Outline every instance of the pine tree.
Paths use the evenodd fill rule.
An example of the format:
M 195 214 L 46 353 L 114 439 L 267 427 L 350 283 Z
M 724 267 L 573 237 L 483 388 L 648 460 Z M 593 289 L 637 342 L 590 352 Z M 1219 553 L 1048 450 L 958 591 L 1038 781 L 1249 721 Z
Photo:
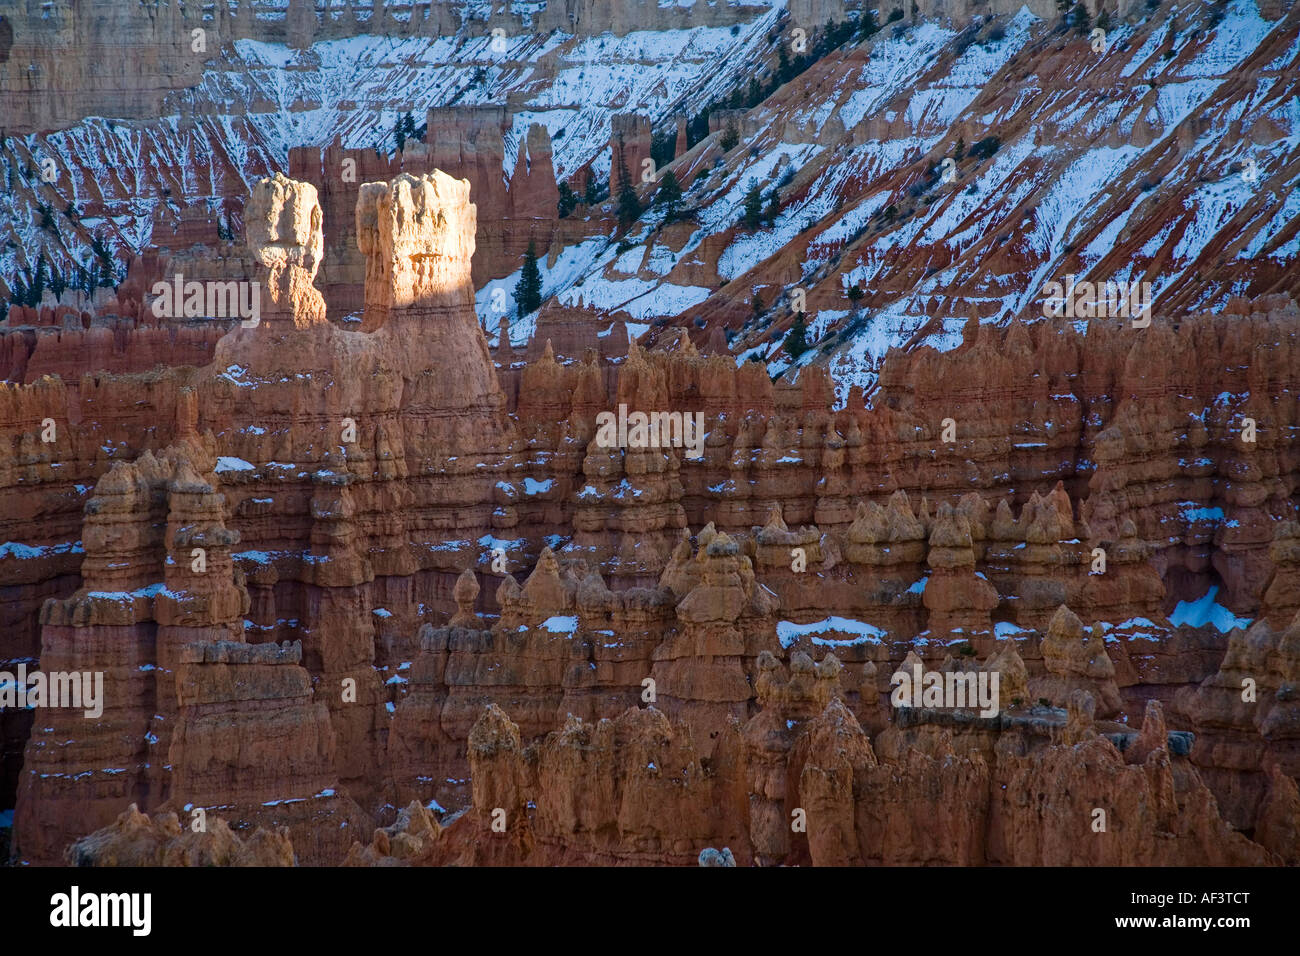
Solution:
M 870 36 L 879 31 L 879 26 L 874 11 L 870 10 L 865 10 L 862 15 L 859 22 L 858 28 L 859 36 L 864 37 Z
M 787 82 L 793 77 L 793 69 L 784 42 L 778 43 L 778 61 L 777 76 L 781 84 Z
M 626 163 L 623 139 L 620 137 L 618 147 L 619 159 L 618 168 L 620 181 L 618 203 L 618 211 L 620 224 L 623 228 L 627 228 L 640 217 L 642 210 L 639 199 L 633 187 Z
M 746 227 L 752 231 L 759 226 L 762 214 L 762 201 L 759 187 L 754 183 L 747 192 L 744 204 L 744 220 Z
M 780 208 L 780 204 L 778 190 L 773 189 L 768 198 L 768 203 L 763 216 L 764 221 L 769 225 L 772 225 L 779 214 Z
M 35 275 L 32 279 L 28 291 L 28 304 L 32 306 L 39 305 L 45 289 L 48 270 L 43 252 L 38 259 L 37 267 Z
M 409 111 L 398 120 L 394 128 L 394 137 L 398 153 L 402 151 L 405 142 L 408 138 L 417 139 L 417 131 L 415 123 Z
M 664 208 L 664 222 L 673 222 L 679 217 L 682 192 L 675 173 L 669 168 L 664 174 L 654 198 L 655 204 Z
M 521 319 L 540 308 L 542 300 L 542 282 L 537 262 L 534 242 L 530 240 L 521 272 L 521 277 L 515 290 L 517 317 Z
M 576 207 L 578 203 L 578 198 L 576 194 L 567 182 L 561 181 L 558 186 L 559 198 L 557 204 L 557 210 L 560 218 L 566 218 Z
M 97 233 L 92 236 L 91 245 L 91 249 L 95 256 L 106 266 L 110 266 L 112 262 L 112 256 L 101 234 Z
M 739 140 L 739 135 L 736 127 L 734 123 L 729 121 L 724 130 L 719 144 L 724 152 L 728 152 L 738 144 Z
M 1090 29 L 1089 16 L 1086 7 L 1082 4 L 1078 4 L 1072 12 L 1071 20 L 1076 32 L 1081 35 L 1087 35 Z
M 787 333 L 784 340 L 784 348 L 787 354 L 792 360 L 796 360 L 810 348 L 806 340 L 807 329 L 805 319 L 805 313 L 799 312 Z
M 687 142 L 688 148 L 692 148 L 709 134 L 709 109 L 705 109 L 692 118 L 687 127 Z

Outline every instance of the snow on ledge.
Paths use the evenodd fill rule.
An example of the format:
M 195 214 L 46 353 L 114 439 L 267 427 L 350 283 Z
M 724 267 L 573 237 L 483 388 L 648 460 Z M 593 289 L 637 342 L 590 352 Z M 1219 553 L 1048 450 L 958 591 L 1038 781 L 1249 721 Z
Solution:
M 1238 628 L 1246 628 L 1252 623 L 1252 619 L 1236 617 L 1231 611 L 1214 600 L 1219 588 L 1215 585 L 1203 597 L 1195 601 L 1181 601 L 1169 618 L 1170 622 L 1177 626 L 1199 627 L 1211 624 L 1222 633 Z

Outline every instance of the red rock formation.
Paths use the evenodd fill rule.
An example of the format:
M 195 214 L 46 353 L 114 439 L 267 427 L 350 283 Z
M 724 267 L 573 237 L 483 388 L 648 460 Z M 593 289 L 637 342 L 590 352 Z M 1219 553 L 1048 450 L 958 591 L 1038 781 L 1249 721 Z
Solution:
M 112 867 L 173 866 L 285 867 L 294 865 L 294 853 L 288 830 L 283 828 L 272 831 L 259 827 L 245 838 L 236 836 L 223 818 L 217 817 L 189 827 L 183 828 L 175 813 L 162 813 L 147 817 L 133 803 L 113 823 L 78 840 L 67 848 L 67 861 L 74 866 Z
M 1270 783 L 1279 769 L 1292 778 L 1300 776 L 1300 726 L 1294 690 L 1300 671 L 1300 614 L 1286 628 L 1274 629 L 1263 619 L 1246 630 L 1233 629 L 1220 669 L 1196 687 L 1183 688 L 1177 699 L 1177 708 L 1186 715 L 1197 735 L 1191 758 L 1214 789 L 1228 819 L 1241 830 L 1252 829 L 1261 815 L 1267 789 L 1276 790 L 1278 784 Z
M 255 825 L 287 829 L 300 862 L 306 865 L 339 863 L 358 832 L 364 832 L 368 818 L 337 785 L 333 731 L 328 707 L 312 693 L 310 674 L 301 666 L 302 646 L 217 642 L 185 647 L 176 675 L 178 721 L 167 758 L 172 770 L 171 796 L 163 808 L 191 814 L 196 807 L 220 812 L 243 828 Z
M 1201 584 L 1220 580 L 1237 614 L 1288 608 L 1286 527 L 1268 544 L 1297 462 L 1278 444 L 1259 455 L 1234 448 L 1224 420 L 1190 428 L 1176 365 L 1146 369 L 1112 336 L 1051 326 L 970 329 L 963 347 L 893 355 L 869 410 L 858 393 L 835 411 L 828 376 L 811 369 L 793 386 L 680 338 L 674 349 L 562 363 L 551 346 L 520 369 L 493 359 L 472 308 L 476 210 L 464 180 L 408 173 L 361 187 L 355 224 L 365 263 L 366 315 L 360 332 L 325 324 L 313 278 L 324 228 L 309 190 L 284 179 L 266 181 L 248 211 L 249 253 L 267 284 L 268 322 L 224 335 L 209 366 L 4 388 L 0 514 L 8 541 L 0 565 L 14 589 L 17 650 L 46 667 L 102 669 L 113 694 L 99 726 L 59 713 L 29 742 L 15 836 L 24 859 L 55 861 L 70 838 L 111 821 L 125 808 L 233 807 L 230 819 L 289 827 L 300 862 L 695 862 L 705 847 L 727 845 L 741 862 L 1059 863 L 1096 806 L 1120 822 L 1132 845 L 1098 840 L 1082 858 L 1111 863 L 1250 862 L 1293 858 L 1289 712 L 1290 632 L 1265 623 L 1232 638 L 1220 671 L 1172 713 L 1198 734 L 1190 763 L 1147 702 L 1214 674 L 1226 640 L 1212 628 L 1173 628 L 1160 611 Z M 892 671 L 903 661 L 955 670 L 951 645 L 967 645 L 1003 678 L 1005 726 L 923 712 L 896 719 L 882 704 Z M 595 417 L 618 404 L 704 413 L 707 434 L 702 461 L 669 449 L 601 448 Z M 1064 378 L 1075 397 L 1055 401 L 1047 451 L 1010 440 L 1008 423 L 1037 422 Z M 1270 706 L 1245 712 L 1225 698 L 1244 660 Z M 1286 382 L 1288 347 L 1280 335 L 1253 360 L 1268 383 Z M 1093 712 L 1132 720 L 1145 708 L 1141 736 L 1115 750 L 1123 725 L 1094 726 Z M 1220 488 L 1177 456 L 1194 452 L 1235 477 Z M 937 422 L 958 415 L 960 451 L 939 451 Z M 425 819 L 431 802 L 467 812 L 438 832 Z M 1188 358 L 1205 344 L 1190 332 L 1161 346 Z M 1261 834 L 1256 847 L 1227 832 L 1214 801 L 1236 827 Z M 1216 502 L 1231 516 L 1221 526 L 1189 506 Z M 1042 808 L 1000 793 L 1009 784 L 1043 797 Z M 1106 572 L 1092 572 L 1092 546 L 1106 551 Z M 97 488 L 86 515 L 76 484 Z M 790 830 L 792 810 L 805 810 L 809 828 Z M 55 442 L 40 440 L 47 416 L 59 426 Z M 183 559 L 204 548 L 205 573 Z M 1038 697 L 1070 711 L 1031 709 Z
M 1082 690 L 1092 695 L 1098 713 L 1104 717 L 1115 716 L 1123 706 L 1115 682 L 1115 669 L 1101 639 L 1079 620 L 1069 609 L 1062 605 L 1053 617 L 1040 646 L 1046 674 L 1030 681 L 1028 690 L 1032 699 L 1044 699 L 1058 707 L 1064 706 L 1075 691 Z
M 652 134 L 650 118 L 637 114 L 614 114 L 610 117 L 611 127 L 610 148 L 612 152 L 610 176 L 610 196 L 617 196 L 623 186 L 622 176 L 625 170 L 632 189 L 638 189 L 642 182 L 643 161 L 650 158 Z
M 255 184 L 246 211 L 246 241 L 256 260 L 266 271 L 264 279 L 259 272 L 265 296 L 261 318 L 273 329 L 285 324 L 299 329 L 326 322 L 324 298 L 313 284 L 323 251 L 322 214 L 314 186 L 292 180 L 278 174 Z
M 112 820 L 127 802 L 156 807 L 170 787 L 167 751 L 175 719 L 174 669 L 180 643 L 196 640 L 221 640 L 241 636 L 248 599 L 228 555 L 239 534 L 225 530 L 220 495 L 215 495 L 211 453 L 197 443 L 171 447 L 157 457 L 147 452 L 134 463 L 120 463 L 99 482 L 87 506 L 81 586 L 70 599 L 47 602 L 42 612 L 40 670 L 102 674 L 102 715 L 89 720 L 81 710 L 51 710 L 29 740 L 15 819 L 15 846 L 32 860 L 57 859 L 71 838 Z M 200 478 L 193 461 L 210 477 Z

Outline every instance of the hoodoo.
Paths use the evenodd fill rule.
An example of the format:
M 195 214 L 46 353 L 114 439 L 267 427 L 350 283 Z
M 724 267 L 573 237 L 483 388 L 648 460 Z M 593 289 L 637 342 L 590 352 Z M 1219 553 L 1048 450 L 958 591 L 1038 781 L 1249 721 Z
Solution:
M 1272 3 L 915 3 L 879 11 L 841 0 L 372 5 L 253 2 L 205 7 L 32 4 L 0 15 L 0 98 L 15 109 L 0 148 L 0 372 L 0 863 L 114 866 L 1283 866 L 1300 862 L 1300 323 L 1295 173 L 1298 8 Z M 35 673 L 96 692 L 94 702 L 31 692 Z

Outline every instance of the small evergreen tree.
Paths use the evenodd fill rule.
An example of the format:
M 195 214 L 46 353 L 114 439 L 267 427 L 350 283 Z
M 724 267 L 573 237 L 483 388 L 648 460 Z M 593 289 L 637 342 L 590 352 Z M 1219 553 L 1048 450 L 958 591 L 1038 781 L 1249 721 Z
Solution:
M 521 277 L 515 290 L 517 317 L 521 319 L 540 308 L 542 300 L 542 282 L 537 262 L 534 242 L 530 240 L 521 272 Z
M 1086 7 L 1082 4 L 1078 4 L 1072 12 L 1071 19 L 1072 24 L 1077 33 L 1081 35 L 1087 35 L 1090 29 L 1089 16 Z
M 879 31 L 879 24 L 873 10 L 865 10 L 861 15 L 858 26 L 858 32 L 861 37 L 868 37 Z
M 863 290 L 856 284 L 847 290 L 847 296 L 850 301 L 855 303 L 863 298 Z
M 756 77 L 751 77 L 749 83 L 745 103 L 746 107 L 751 109 L 762 101 L 762 90 Z
M 986 159 L 991 157 L 999 150 L 1001 145 L 1000 138 L 996 136 L 989 136 L 980 140 L 971 147 L 971 155 L 981 159 Z
M 396 137 L 399 153 L 403 148 L 406 140 L 411 139 L 412 140 L 417 139 L 417 130 L 413 118 L 408 110 L 398 122 L 395 131 L 395 139 Z
M 651 143 L 651 157 L 654 161 L 656 169 L 661 168 L 672 162 L 675 157 L 675 152 L 677 131 L 674 127 L 660 134 L 653 135 Z
M 784 347 L 787 354 L 792 360 L 796 360 L 810 348 L 806 340 L 807 330 L 804 312 L 799 312 L 784 339 Z
M 724 152 L 728 152 L 738 144 L 739 140 L 738 130 L 733 122 L 729 121 L 720 139 L 720 145 Z
M 687 142 L 688 148 L 692 148 L 709 134 L 709 109 L 705 109 L 693 117 L 687 125 Z
M 93 235 L 91 243 L 91 249 L 94 254 L 104 266 L 109 267 L 112 263 L 112 256 L 101 234 L 97 233 Z
M 576 207 L 578 203 L 578 197 L 568 183 L 563 181 L 558 185 L 559 198 L 557 204 L 558 214 L 560 218 L 566 218 Z
M 626 228 L 632 224 L 640 217 L 642 209 L 639 199 L 629 180 L 624 179 L 619 193 L 618 210 L 620 225 Z
M 744 204 L 744 222 L 747 228 L 752 231 L 759 226 L 762 214 L 762 200 L 758 185 L 754 184 L 748 190 Z
M 763 220 L 769 225 L 773 224 L 779 214 L 780 208 L 779 194 L 777 190 L 773 189 L 768 198 L 768 203 L 763 215 Z
M 664 222 L 672 222 L 679 218 L 682 198 L 682 191 L 674 172 L 670 168 L 664 174 L 654 198 L 654 203 L 664 209 Z
M 619 183 L 618 212 L 620 224 L 623 228 L 627 228 L 638 219 L 642 211 L 641 205 L 631 181 L 626 163 L 624 142 L 621 136 L 618 145 L 618 161 Z
M 778 44 L 778 64 L 777 73 L 780 83 L 788 82 L 793 76 L 793 68 L 786 49 L 786 45 L 783 41 Z
M 48 267 L 43 252 L 38 259 L 36 274 L 31 281 L 28 293 L 28 304 L 32 306 L 39 305 L 45 289 L 48 272 Z

